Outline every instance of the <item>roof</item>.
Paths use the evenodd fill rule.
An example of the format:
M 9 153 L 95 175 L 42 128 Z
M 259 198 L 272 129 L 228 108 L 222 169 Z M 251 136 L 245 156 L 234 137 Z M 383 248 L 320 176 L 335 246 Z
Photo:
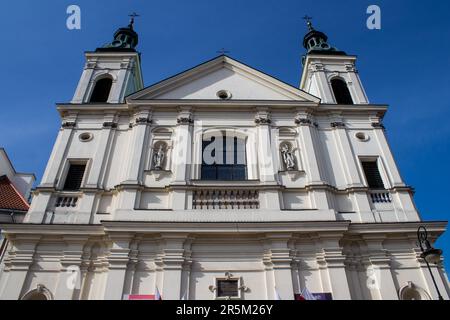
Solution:
M 127 102 L 134 102 L 137 100 L 160 100 L 169 99 L 165 96 L 169 92 L 174 92 L 178 89 L 187 85 L 192 86 L 195 81 L 199 81 L 198 86 L 212 88 L 211 80 L 221 84 L 221 79 L 207 79 L 207 76 L 215 72 L 226 69 L 243 77 L 248 83 L 252 82 L 262 87 L 268 88 L 280 95 L 285 96 L 281 100 L 303 101 L 316 103 L 320 103 L 320 98 L 314 96 L 302 90 L 284 82 L 276 78 L 225 55 L 221 55 L 180 73 L 142 89 L 126 97 Z M 220 75 L 225 78 L 230 77 L 230 74 Z M 191 98 L 171 98 L 174 99 L 193 99 Z M 247 97 L 243 100 L 255 100 Z M 266 99 L 256 99 L 260 101 Z M 205 81 L 201 82 L 202 77 Z
M 6 175 L 2 175 L 4 176 L 0 176 L 0 209 L 12 210 L 17 211 L 28 211 L 29 207 L 28 203 L 18 191 L 14 186 Z
M 34 181 L 36 178 L 37 177 L 33 174 L 35 173 L 27 173 L 17 172 L 14 167 L 6 151 L 3 147 L 0 147 L 0 153 L 2 153 L 4 158 L 7 162 L 9 166 L 10 167 L 12 172 L 15 174 L 29 176 L 33 177 Z

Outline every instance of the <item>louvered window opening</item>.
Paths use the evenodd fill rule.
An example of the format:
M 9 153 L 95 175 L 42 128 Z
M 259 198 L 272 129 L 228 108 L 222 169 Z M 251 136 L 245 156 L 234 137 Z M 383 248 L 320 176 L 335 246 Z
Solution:
M 385 187 L 381 176 L 379 171 L 378 164 L 376 161 L 366 161 L 362 163 L 363 168 L 369 188 L 374 189 L 385 189 Z
M 86 164 L 71 164 L 69 168 L 64 186 L 63 190 L 66 191 L 77 191 L 80 189 L 86 167 Z

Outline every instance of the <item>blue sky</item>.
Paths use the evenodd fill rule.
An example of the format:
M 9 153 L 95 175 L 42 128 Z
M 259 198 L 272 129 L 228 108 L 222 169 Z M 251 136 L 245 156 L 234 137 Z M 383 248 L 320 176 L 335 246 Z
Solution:
M 5 148 L 18 171 L 34 172 L 40 180 L 60 125 L 54 103 L 70 101 L 74 92 L 84 63 L 83 53 L 110 41 L 115 30 L 128 23 L 128 13 L 135 11 L 141 14 L 135 25 L 140 37 L 139 49 L 142 53 L 144 82 L 148 85 L 198 64 L 215 56 L 220 48 L 225 47 L 232 57 L 294 85 L 298 85 L 301 72 L 302 39 L 306 29 L 302 17 L 306 14 L 312 16 L 316 28 L 327 33 L 332 44 L 348 53 L 358 55 L 357 67 L 371 103 L 389 103 L 390 109 L 384 121 L 393 152 L 405 181 L 416 189 L 416 205 L 425 220 L 448 220 L 450 207 L 446 203 L 449 198 L 450 127 L 448 120 L 450 113 L 450 24 L 449 19 L 450 1 L 361 1 L 281 0 L 247 1 L 243 0 L 137 1 L 83 1 L 17 0 L 8 2 L 0 12 L 2 47 L 0 51 L 0 93 L 2 98 L 0 108 L 0 145 Z M 66 8 L 71 4 L 80 5 L 82 12 L 82 30 L 70 32 L 66 27 Z M 368 30 L 366 26 L 366 8 L 372 4 L 380 5 L 382 15 L 382 30 Z M 450 231 L 437 242 L 446 252 L 450 250 Z

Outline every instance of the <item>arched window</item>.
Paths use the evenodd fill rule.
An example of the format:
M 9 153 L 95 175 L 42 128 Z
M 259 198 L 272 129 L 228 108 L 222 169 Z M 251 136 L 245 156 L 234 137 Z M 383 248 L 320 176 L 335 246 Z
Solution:
M 206 180 L 228 180 L 241 181 L 247 179 L 246 152 L 246 142 L 244 138 L 233 136 L 226 136 L 224 132 L 222 135 L 211 136 L 203 139 L 202 146 L 202 156 L 201 179 Z
M 38 284 L 36 289 L 30 291 L 21 298 L 20 300 L 53 300 L 53 296 L 49 289 L 47 289 L 44 285 Z
M 96 83 L 90 99 L 90 102 L 96 102 L 98 103 L 107 102 L 108 100 L 112 85 L 112 79 L 110 78 L 105 78 L 98 80 Z
M 350 105 L 348 104 L 353 104 L 353 101 L 351 95 L 347 86 L 346 82 L 341 79 L 337 78 L 335 78 L 331 80 L 331 84 L 332 88 L 335 98 L 337 104 L 345 104 Z

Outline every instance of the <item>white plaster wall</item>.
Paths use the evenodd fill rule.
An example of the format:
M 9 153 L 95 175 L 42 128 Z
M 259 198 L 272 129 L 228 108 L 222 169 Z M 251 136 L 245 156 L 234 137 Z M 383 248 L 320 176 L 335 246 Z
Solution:
M 227 68 L 222 68 L 217 70 L 181 86 L 166 93 L 156 96 L 157 99 L 219 99 L 216 94 L 221 90 L 229 90 L 232 94 L 232 98 L 238 100 L 291 100 L 287 96 L 277 92 L 272 88 L 270 88 L 263 84 L 248 80 L 245 76 Z

